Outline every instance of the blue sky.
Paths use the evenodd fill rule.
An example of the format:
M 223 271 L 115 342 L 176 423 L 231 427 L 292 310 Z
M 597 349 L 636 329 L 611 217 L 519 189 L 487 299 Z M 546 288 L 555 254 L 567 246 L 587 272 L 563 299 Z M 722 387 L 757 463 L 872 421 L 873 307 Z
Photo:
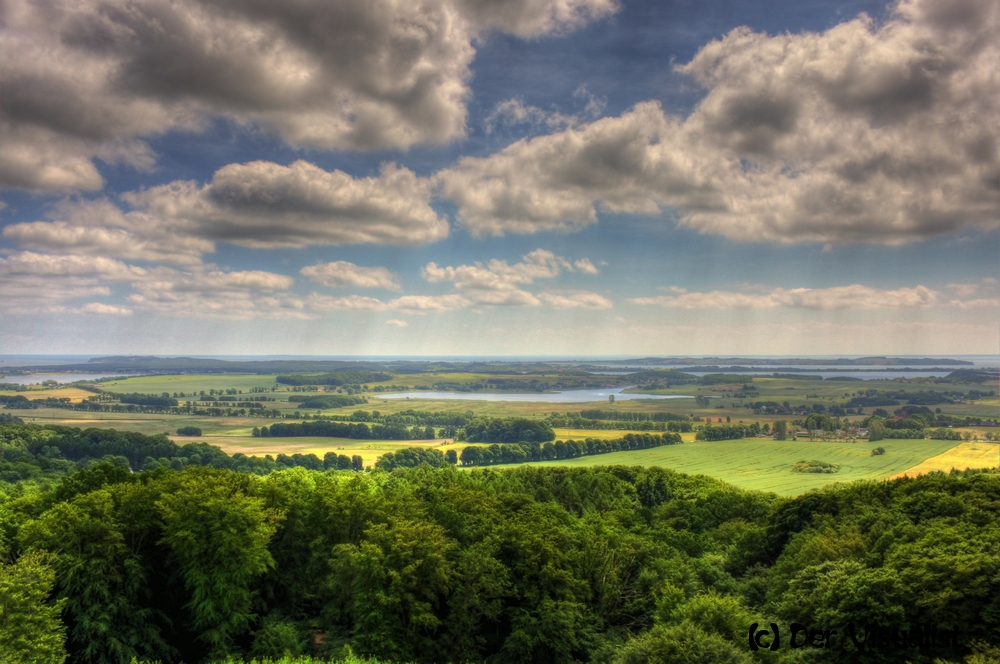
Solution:
M 997 262 L 998 163 L 993 104 L 1000 91 L 1000 9 L 990 0 L 768 3 L 572 0 L 232 3 L 223 0 L 137 1 L 129 14 L 98 0 L 40 6 L 21 0 L 10 3 L 0 41 L 0 202 L 0 348 L 9 353 L 613 354 L 996 353 L 1000 337 Z

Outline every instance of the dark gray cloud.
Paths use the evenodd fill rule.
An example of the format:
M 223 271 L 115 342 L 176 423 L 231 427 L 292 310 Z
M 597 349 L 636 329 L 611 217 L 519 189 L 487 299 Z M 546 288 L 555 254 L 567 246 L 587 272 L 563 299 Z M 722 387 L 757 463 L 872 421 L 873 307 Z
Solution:
M 124 199 L 161 225 L 179 234 L 253 247 L 298 247 L 314 244 L 382 243 L 403 245 L 433 242 L 448 236 L 448 222 L 430 207 L 430 184 L 407 169 L 386 164 L 378 177 L 354 178 L 340 171 L 329 172 L 305 161 L 297 161 L 286 167 L 270 162 L 257 161 L 244 164 L 231 164 L 217 171 L 210 183 L 200 186 L 193 182 L 181 181 L 124 195 Z
M 0 111 L 0 185 L 40 190 L 98 189 L 104 184 L 90 160 L 95 157 L 149 168 L 153 157 L 140 139 L 174 129 L 198 130 L 212 117 L 225 117 L 265 127 L 292 145 L 339 149 L 405 148 L 418 143 L 440 143 L 465 135 L 469 66 L 475 54 L 473 39 L 485 31 L 501 30 L 528 38 L 571 29 L 617 10 L 613 0 L 505 0 L 501 3 L 464 0 L 306 0 L 299 2 L 212 0 L 50 1 L 10 0 L 4 3 Z
M 744 241 L 901 243 L 973 227 L 996 227 L 1000 198 L 994 104 L 1000 92 L 1000 6 L 994 0 L 952 0 L 945 11 L 936 0 L 904 0 L 882 25 L 863 15 L 821 33 L 766 35 L 742 27 L 704 46 L 690 62 L 677 68 L 705 86 L 707 94 L 687 118 L 668 117 L 655 102 L 646 102 L 621 115 L 515 143 L 487 158 L 465 158 L 436 176 L 441 194 L 457 203 L 460 222 L 477 236 L 573 229 L 596 222 L 598 210 L 652 215 L 670 207 L 680 210 L 682 225 Z

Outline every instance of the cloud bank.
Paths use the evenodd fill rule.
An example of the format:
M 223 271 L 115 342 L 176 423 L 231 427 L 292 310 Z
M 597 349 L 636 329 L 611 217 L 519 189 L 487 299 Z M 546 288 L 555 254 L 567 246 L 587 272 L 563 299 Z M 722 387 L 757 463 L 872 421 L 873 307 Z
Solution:
M 882 25 L 863 15 L 823 32 L 769 36 L 741 27 L 703 47 L 690 62 L 677 68 L 703 85 L 708 92 L 687 119 L 666 115 L 657 102 L 642 102 L 626 113 L 515 143 L 489 157 L 466 157 L 436 176 L 441 195 L 457 204 L 459 221 L 475 236 L 578 230 L 597 221 L 599 212 L 653 215 L 676 209 L 681 225 L 742 241 L 898 244 L 973 227 L 996 228 L 1000 195 L 994 104 L 1000 93 L 1000 5 L 990 0 L 903 0 Z
M 200 131 L 215 117 L 263 128 L 293 146 L 332 149 L 406 148 L 421 143 L 443 143 L 465 135 L 474 38 L 496 30 L 528 38 L 569 31 L 617 11 L 614 0 L 355 0 L 284 3 L 261 0 L 135 0 L 126 4 L 105 0 L 11 0 L 4 3 L 0 113 L 0 185 L 36 190 L 100 189 L 104 183 L 92 159 L 149 169 L 156 159 L 143 139 L 173 130 Z
M 627 302 L 640 305 L 657 305 L 668 308 L 689 309 L 774 309 L 779 308 L 825 310 L 900 308 L 928 307 L 942 301 L 940 293 L 919 285 L 915 287 L 890 290 L 878 289 L 858 284 L 848 286 L 825 288 L 797 288 L 791 289 L 777 288 L 766 294 L 758 294 L 724 291 L 698 292 L 686 292 L 674 295 L 640 298 L 630 298 Z

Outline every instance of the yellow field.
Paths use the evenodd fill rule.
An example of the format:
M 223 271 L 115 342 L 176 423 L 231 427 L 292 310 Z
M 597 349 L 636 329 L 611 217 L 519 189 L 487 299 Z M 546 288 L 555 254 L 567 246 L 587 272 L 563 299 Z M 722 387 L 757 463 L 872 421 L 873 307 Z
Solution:
M 72 403 L 78 403 L 83 400 L 94 395 L 94 393 L 74 388 L 59 388 L 57 389 L 31 389 L 24 391 L 0 391 L 0 395 L 9 396 L 21 395 L 30 400 L 36 399 L 55 398 L 69 398 Z
M 349 456 L 358 455 L 362 457 L 366 465 L 372 465 L 380 457 L 388 452 L 393 452 L 405 447 L 435 448 L 443 453 L 450 449 L 462 450 L 468 443 L 453 444 L 449 439 L 396 441 L 378 440 L 360 440 L 318 437 L 302 437 L 280 438 L 220 435 L 216 436 L 191 437 L 169 436 L 172 440 L 182 445 L 189 442 L 203 442 L 217 446 L 229 454 L 241 453 L 251 456 L 263 457 L 268 454 L 275 456 L 280 453 L 289 455 L 296 454 L 314 454 L 321 458 L 330 451 Z
M 621 438 L 628 433 L 644 433 L 638 432 L 619 430 L 599 430 L 583 429 L 555 428 L 556 440 L 579 440 L 588 438 L 603 439 L 617 439 Z M 648 432 L 659 435 L 660 432 Z
M 557 440 L 582 440 L 588 438 L 592 438 L 606 440 L 619 439 L 630 433 L 638 434 L 645 433 L 660 435 L 665 432 L 653 431 L 645 432 L 641 431 L 621 430 L 598 430 L 563 428 L 554 428 Z M 680 434 L 684 442 L 689 442 L 694 441 L 694 432 Z
M 913 477 L 935 471 L 948 472 L 953 469 L 962 470 L 972 468 L 976 469 L 994 467 L 998 465 L 998 455 L 1000 455 L 1000 445 L 995 443 L 973 442 L 966 442 L 957 445 L 941 454 L 929 458 L 917 465 L 893 476 L 893 478 L 906 476 Z

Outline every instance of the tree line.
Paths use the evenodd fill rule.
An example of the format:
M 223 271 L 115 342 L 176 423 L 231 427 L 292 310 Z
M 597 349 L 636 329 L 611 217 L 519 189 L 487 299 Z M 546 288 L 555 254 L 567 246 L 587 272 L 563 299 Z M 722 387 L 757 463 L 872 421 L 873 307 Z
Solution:
M 318 385 L 338 386 L 351 385 L 359 385 L 367 383 L 387 381 L 392 379 L 392 375 L 384 372 L 357 370 L 318 374 L 289 374 L 276 376 L 275 381 L 280 384 L 295 386 Z
M 206 466 L 262 475 L 278 470 L 299 467 L 315 470 L 348 469 L 359 471 L 365 469 L 360 456 L 349 457 L 329 451 L 322 460 L 314 454 L 249 456 L 239 453 L 229 455 L 219 448 L 200 441 L 179 445 L 162 434 L 150 436 L 138 433 L 108 429 L 81 429 L 72 427 L 25 425 L 19 418 L 0 413 L 0 487 L 20 483 L 47 485 L 60 478 L 99 463 L 106 463 L 135 472 L 163 469 L 182 470 L 189 466 Z

